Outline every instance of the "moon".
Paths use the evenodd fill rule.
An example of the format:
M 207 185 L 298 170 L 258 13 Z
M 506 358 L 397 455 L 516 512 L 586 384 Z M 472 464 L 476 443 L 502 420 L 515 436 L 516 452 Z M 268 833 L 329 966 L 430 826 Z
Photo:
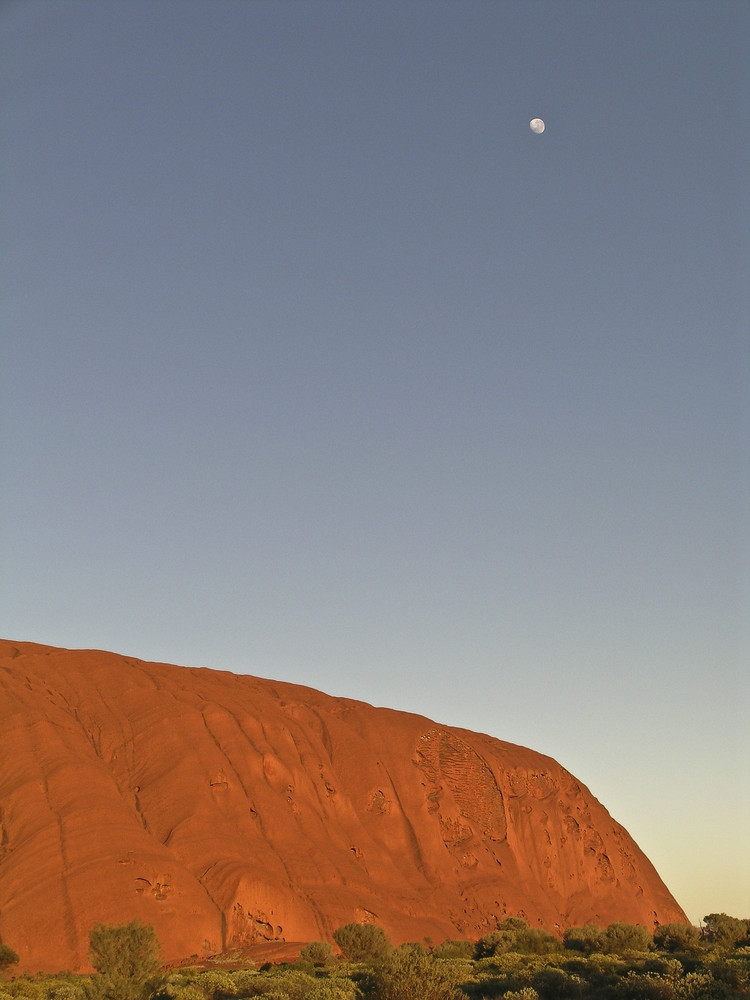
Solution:
M 534 118 L 530 121 L 529 126 L 532 131 L 537 134 L 542 134 L 545 130 L 545 123 L 542 119 L 538 118 Z

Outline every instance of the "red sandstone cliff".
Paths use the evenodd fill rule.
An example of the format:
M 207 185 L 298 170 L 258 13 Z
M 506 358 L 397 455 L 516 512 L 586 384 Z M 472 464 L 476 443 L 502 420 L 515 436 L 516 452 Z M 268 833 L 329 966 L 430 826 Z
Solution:
M 647 924 L 687 920 L 646 857 L 589 791 L 551 758 L 489 737 L 432 723 L 424 718 L 325 695 L 312 689 L 211 670 L 149 663 L 105 652 L 65 650 L 0 640 L 0 937 L 21 955 L 20 970 L 84 969 L 91 924 L 140 918 L 155 926 L 166 960 L 224 950 L 262 940 L 306 941 L 329 938 L 336 927 L 353 920 L 378 922 L 396 941 L 481 936 L 503 915 L 517 915 L 553 930 L 591 920 L 604 925 L 617 919 Z

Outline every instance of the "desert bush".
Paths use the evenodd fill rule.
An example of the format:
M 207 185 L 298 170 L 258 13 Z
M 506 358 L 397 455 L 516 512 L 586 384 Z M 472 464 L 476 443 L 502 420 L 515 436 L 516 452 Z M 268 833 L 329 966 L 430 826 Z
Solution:
M 246 994 L 250 997 L 262 996 L 266 1000 L 290 1000 L 289 995 L 277 984 L 266 984 L 263 989 L 263 992 Z
M 349 961 L 358 962 L 385 958 L 392 950 L 392 945 L 382 928 L 376 925 L 368 924 L 351 923 L 337 929 L 333 936 L 343 955 Z
M 85 994 L 83 990 L 83 981 L 81 977 L 62 978 L 61 976 L 47 977 L 37 973 L 33 978 L 26 976 L 3 985 L 0 989 L 0 1000 L 85 1000 Z
M 531 984 L 542 1000 L 572 1000 L 581 996 L 584 984 L 582 979 L 576 975 L 571 975 L 560 969 L 554 968 L 546 968 L 538 971 L 533 977 Z
M 397 948 L 382 964 L 375 973 L 376 993 L 378 1000 L 447 1000 L 454 994 L 457 983 L 455 972 L 447 965 L 433 958 L 419 944 L 406 944 Z
M 519 918 L 508 918 L 499 922 L 495 931 L 487 935 L 477 943 L 476 957 L 484 957 L 488 954 L 499 955 L 508 952 L 514 952 L 520 954 L 548 954 L 562 950 L 562 942 L 543 928 L 531 928 L 526 921 Z
M 506 930 L 495 930 L 484 936 L 477 941 L 474 951 L 474 958 L 478 960 L 494 957 L 498 955 L 506 953 L 510 951 L 515 941 L 515 932 Z
M 259 975 L 256 969 L 244 968 L 232 972 L 231 975 L 236 992 L 238 996 L 252 995 L 252 988 Z
M 305 1000 L 316 981 L 313 977 L 298 969 L 279 969 L 263 973 L 259 973 L 254 975 L 249 989 L 243 989 L 238 995 L 248 997 L 261 996 L 269 1000 Z
M 85 995 L 82 982 L 59 982 L 53 985 L 49 994 L 50 1000 L 85 1000 Z
M 331 945 L 327 942 L 319 941 L 315 941 L 308 944 L 301 949 L 299 958 L 301 962 L 305 962 L 320 967 L 327 966 L 333 963 L 334 959 Z
M 676 992 L 674 981 L 650 972 L 646 973 L 631 971 L 617 983 L 616 996 L 621 997 L 625 1000 L 675 1000 Z
M 715 913 L 704 916 L 705 927 L 703 932 L 705 939 L 721 948 L 733 948 L 744 943 L 750 943 L 750 921 L 729 916 L 724 913 Z
M 448 960 L 449 959 L 471 959 L 474 954 L 475 946 L 471 941 L 465 940 L 446 940 L 435 947 L 433 954 L 436 958 Z
M 7 985 L 6 989 L 14 999 L 21 998 L 24 1000 L 48 1000 L 49 993 L 48 984 L 41 981 L 34 981 L 24 977 L 14 981 Z
M 460 985 L 462 993 L 471 1000 L 493 1000 L 504 996 L 508 991 L 520 989 L 522 985 L 517 981 L 509 977 L 486 976 L 481 974 L 467 981 L 463 981 Z
M 351 980 L 344 978 L 330 978 L 315 982 L 304 1000 L 357 1000 L 360 994 L 355 985 Z
M 153 1000 L 205 1000 L 206 994 L 192 981 L 198 973 L 194 970 L 182 970 L 178 973 L 171 973 Z
M 592 922 L 585 925 L 566 929 L 563 936 L 563 944 L 566 949 L 578 951 L 588 955 L 597 952 L 603 952 L 605 948 L 605 930 Z
M 614 995 L 614 990 L 625 969 L 623 962 L 617 956 L 595 953 L 590 956 L 564 960 L 562 964 L 563 970 L 572 975 L 576 975 L 584 981 L 584 996 L 607 1000 Z
M 533 954 L 537 955 L 554 953 L 561 950 L 562 946 L 560 940 L 550 933 L 540 928 L 527 927 L 517 931 L 513 946 L 513 950 L 521 954 Z
M 19 960 L 18 954 L 8 945 L 0 942 L 0 975 L 4 974 L 11 966 L 18 964 Z
M 496 929 L 483 937 L 476 943 L 474 955 L 476 959 L 491 957 L 512 951 L 522 953 L 539 953 L 549 949 L 547 938 L 552 938 L 547 932 L 532 928 L 524 919 L 516 917 L 509 917 L 497 923 Z M 559 946 L 555 938 L 555 949 Z
M 524 987 L 519 990 L 506 992 L 503 996 L 503 1000 L 539 1000 L 539 996 L 533 987 Z
M 750 997 L 750 963 L 730 957 L 722 960 L 710 962 L 708 969 L 715 981 L 725 983 L 738 995 Z
M 672 958 L 648 958 L 642 964 L 641 971 L 654 973 L 663 976 L 672 980 L 678 980 L 683 974 L 683 967 L 681 962 Z
M 237 992 L 237 986 L 235 980 L 229 972 L 217 969 L 213 969 L 200 973 L 191 983 L 200 990 L 203 997 L 212 998 L 217 995 L 224 997 L 235 996 Z
M 676 997 L 680 1000 L 725 1000 L 732 995 L 726 983 L 718 982 L 706 971 L 688 973 L 676 986 Z
M 528 921 L 520 917 L 507 917 L 497 922 L 496 926 L 498 930 L 523 931 L 529 927 Z
M 205 993 L 197 986 L 191 983 L 168 988 L 162 995 L 171 999 L 169 1000 L 205 1000 Z
M 656 928 L 653 935 L 654 943 L 658 949 L 669 952 L 680 952 L 691 953 L 696 951 L 699 947 L 699 932 L 695 926 L 677 923 L 669 923 Z
M 652 947 L 653 941 L 652 935 L 645 926 L 621 922 L 617 922 L 609 925 L 606 929 L 604 943 L 605 950 L 609 953 L 619 955 L 624 955 L 634 952 L 646 952 Z
M 156 974 L 159 967 L 159 945 L 153 927 L 138 920 L 119 925 L 94 924 L 89 938 L 89 958 L 98 975 L 91 980 L 86 989 L 91 1000 L 148 1000 L 160 984 Z

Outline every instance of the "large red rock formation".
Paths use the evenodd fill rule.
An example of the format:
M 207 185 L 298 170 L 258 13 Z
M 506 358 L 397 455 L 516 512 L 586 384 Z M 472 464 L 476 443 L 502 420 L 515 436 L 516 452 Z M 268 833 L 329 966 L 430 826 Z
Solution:
M 504 915 L 518 915 L 553 930 L 584 923 L 685 921 L 685 916 L 639 848 L 585 787 L 549 757 L 483 735 L 436 724 L 424 718 L 325 695 L 307 688 L 211 670 L 150 663 L 104 652 L 73 651 L 0 640 L 0 937 L 21 955 L 20 970 L 86 969 L 88 934 L 94 922 L 122 922 L 137 917 L 155 926 L 165 959 L 213 953 L 263 941 L 330 939 L 333 929 L 353 920 L 377 922 L 397 941 L 482 936 Z

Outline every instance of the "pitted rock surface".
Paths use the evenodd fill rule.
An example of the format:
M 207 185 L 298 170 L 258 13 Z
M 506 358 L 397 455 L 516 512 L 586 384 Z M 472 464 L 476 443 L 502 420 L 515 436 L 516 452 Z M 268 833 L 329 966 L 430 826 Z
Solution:
M 304 687 L 212 670 L 151 663 L 100 651 L 74 651 L 0 640 L 0 938 L 20 954 L 19 971 L 87 970 L 88 935 L 94 922 L 123 922 L 138 917 L 155 927 L 165 960 L 322 939 L 352 920 L 379 923 L 395 941 L 482 936 L 505 916 L 517 915 L 555 932 L 582 923 L 686 921 L 686 917 L 638 846 L 585 787 L 551 758 L 488 736 L 438 725 L 422 717 L 328 696 Z

